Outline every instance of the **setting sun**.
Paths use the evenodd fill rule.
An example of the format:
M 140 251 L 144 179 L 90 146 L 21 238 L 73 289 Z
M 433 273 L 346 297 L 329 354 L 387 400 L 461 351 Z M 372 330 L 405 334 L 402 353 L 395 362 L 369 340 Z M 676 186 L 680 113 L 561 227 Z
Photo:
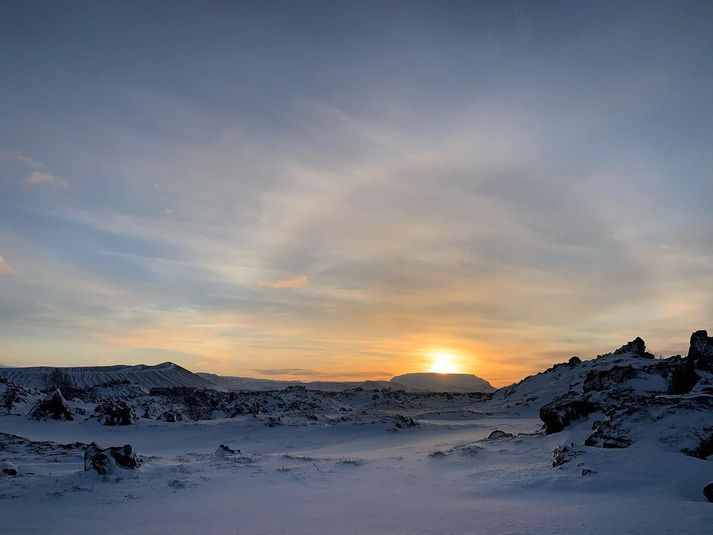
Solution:
M 454 362 L 455 356 L 449 353 L 440 352 L 433 354 L 433 360 L 429 371 L 433 373 L 447 374 L 452 373 L 460 373 Z

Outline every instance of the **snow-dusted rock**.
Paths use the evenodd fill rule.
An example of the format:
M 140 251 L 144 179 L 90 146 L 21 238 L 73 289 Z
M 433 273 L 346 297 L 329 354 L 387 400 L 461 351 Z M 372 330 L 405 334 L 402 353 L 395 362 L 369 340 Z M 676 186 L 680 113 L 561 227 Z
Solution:
M 11 476 L 13 477 L 18 475 L 18 470 L 16 466 L 12 462 L 8 461 L 0 462 L 0 474 L 7 476 Z
M 539 414 L 541 419 L 545 425 L 545 430 L 546 434 L 556 433 L 563 430 L 572 421 L 586 416 L 600 409 L 596 404 L 582 397 L 578 397 L 574 394 L 565 396 L 557 399 L 541 407 Z
M 84 459 L 84 471 L 95 469 L 100 475 L 112 474 L 117 466 L 127 469 L 137 469 L 140 465 L 140 461 L 131 445 L 127 444 L 121 447 L 116 447 L 102 448 L 93 441 L 85 450 Z
M 703 493 L 709 502 L 713 502 L 713 482 L 711 482 L 706 485 L 703 490 Z
M 497 440 L 507 438 L 512 438 L 514 435 L 511 433 L 506 432 L 499 430 L 493 430 L 487 438 L 487 440 Z
M 56 389 L 35 405 L 30 413 L 30 418 L 37 420 L 55 419 L 60 420 L 73 420 L 74 418 L 67 402 L 62 395 L 60 390 Z
M 117 399 L 111 399 L 97 405 L 95 411 L 99 419 L 104 425 L 113 426 L 119 426 L 130 425 L 136 422 L 138 418 L 132 409 L 125 400 Z

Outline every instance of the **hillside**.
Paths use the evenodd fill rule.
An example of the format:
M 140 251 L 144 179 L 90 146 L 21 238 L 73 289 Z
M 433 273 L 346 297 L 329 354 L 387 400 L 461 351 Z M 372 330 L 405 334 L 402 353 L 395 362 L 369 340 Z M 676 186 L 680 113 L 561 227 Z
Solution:
M 125 365 L 82 367 L 30 367 L 0 368 L 0 376 L 24 387 L 42 389 L 52 386 L 69 386 L 73 388 L 84 388 L 108 383 L 127 382 L 133 385 L 146 388 L 161 387 L 176 387 L 215 388 L 216 385 L 180 366 L 170 362 L 153 365 Z M 59 382 L 63 384 L 52 384 Z

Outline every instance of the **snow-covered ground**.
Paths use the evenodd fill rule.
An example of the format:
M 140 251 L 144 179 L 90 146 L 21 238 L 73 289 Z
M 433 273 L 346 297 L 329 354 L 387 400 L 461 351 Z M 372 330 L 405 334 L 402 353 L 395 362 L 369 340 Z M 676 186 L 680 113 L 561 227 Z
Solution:
M 91 390 L 65 403 L 75 417 L 71 420 L 34 420 L 26 416 L 43 395 L 33 390 L 15 390 L 13 408 L 0 417 L 0 459 L 17 467 L 17 476 L 0 476 L 0 532 L 14 534 L 170 533 L 175 534 L 552 534 L 712 534 L 713 506 L 704 496 L 702 488 L 713 480 L 707 433 L 713 433 L 712 376 L 703 359 L 656 361 L 626 346 L 624 351 L 590 361 L 564 363 L 492 395 L 424 394 L 383 391 L 313 392 L 298 387 L 278 392 L 188 394 L 182 391 L 154 394 L 117 384 Z M 139 470 L 116 469 L 107 476 L 84 468 L 84 447 L 93 440 L 103 446 L 132 445 L 143 460 Z M 104 425 L 94 411 L 102 396 L 122 397 L 132 412 L 131 425 Z M 545 430 L 538 415 L 543 405 L 564 416 L 562 431 Z M 184 416 L 180 422 L 163 421 L 165 412 Z M 692 387 L 684 375 L 695 369 L 697 381 Z M 196 411 L 199 402 L 210 410 Z

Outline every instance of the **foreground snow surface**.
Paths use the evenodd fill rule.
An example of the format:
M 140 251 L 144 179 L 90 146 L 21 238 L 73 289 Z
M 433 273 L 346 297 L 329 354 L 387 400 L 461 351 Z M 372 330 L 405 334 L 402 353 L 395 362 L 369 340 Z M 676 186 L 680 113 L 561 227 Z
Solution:
M 105 446 L 131 443 L 145 459 L 140 471 L 119 470 L 108 478 L 83 471 L 81 449 L 42 455 L 5 445 L 1 455 L 18 465 L 20 476 L 0 479 L 0 532 L 16 534 L 69 533 L 274 534 L 384 534 L 667 533 L 709 534 L 713 525 L 713 505 L 702 496 L 702 487 L 713 478 L 713 462 L 689 457 L 651 442 L 617 450 L 577 446 L 578 455 L 561 467 L 552 467 L 552 450 L 561 444 L 580 443 L 591 430 L 591 420 L 554 435 L 537 434 L 539 419 L 480 413 L 474 409 L 424 412 L 417 427 L 397 430 L 383 420 L 271 427 L 248 417 L 195 422 L 168 423 L 144 420 L 127 427 L 106 427 L 95 421 L 32 421 L 20 416 L 0 416 L 0 433 L 61 443 L 96 441 Z M 485 439 L 496 428 L 516 435 L 511 438 Z M 219 443 L 242 452 L 223 456 L 215 453 Z

